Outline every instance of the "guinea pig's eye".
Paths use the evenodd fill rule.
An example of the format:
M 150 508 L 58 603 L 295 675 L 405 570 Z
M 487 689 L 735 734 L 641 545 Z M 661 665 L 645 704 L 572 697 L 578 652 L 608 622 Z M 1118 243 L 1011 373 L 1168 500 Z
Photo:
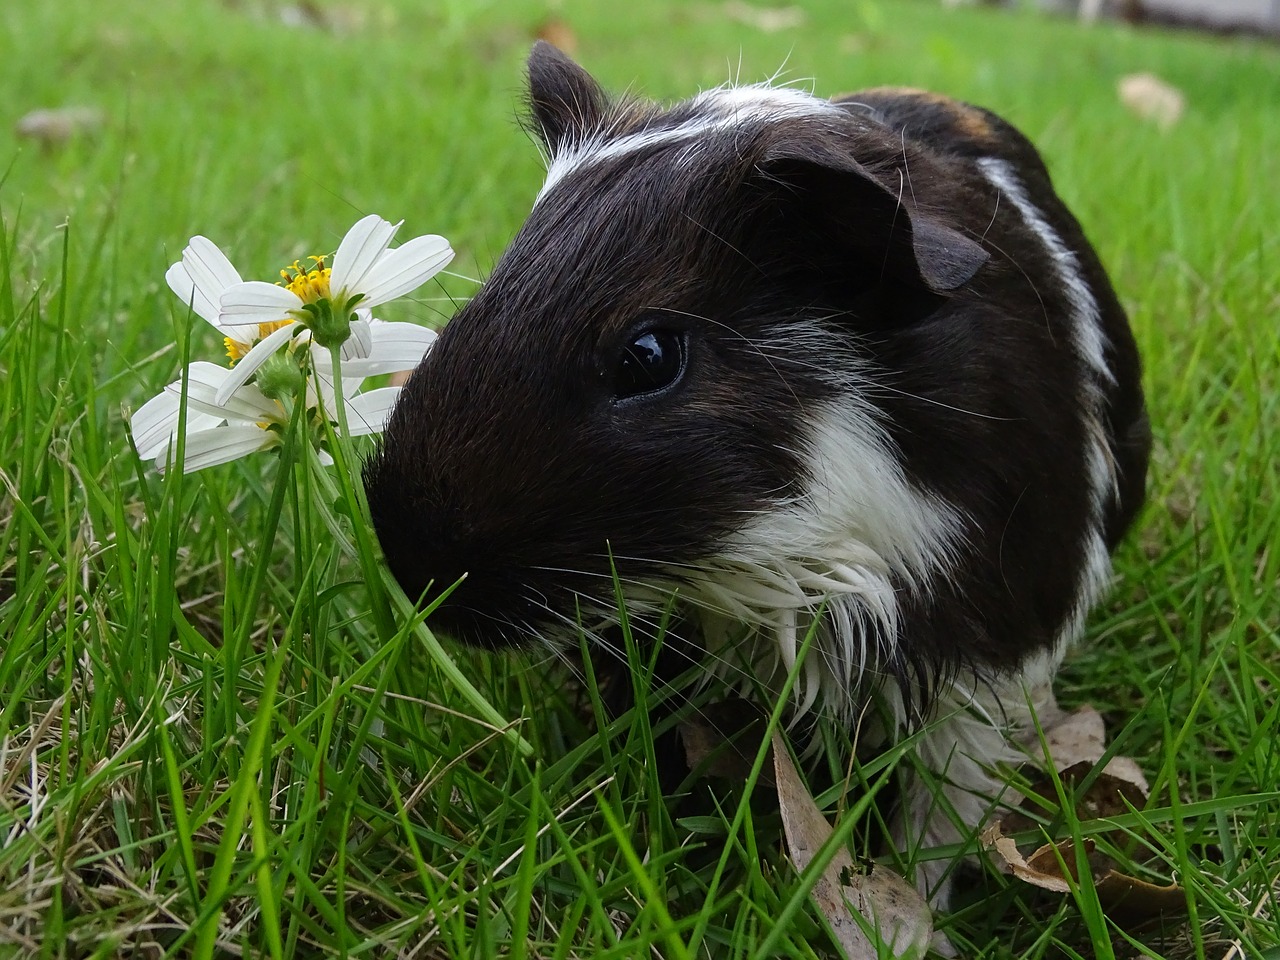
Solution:
M 650 329 L 639 333 L 623 349 L 615 374 L 615 395 L 619 399 L 657 391 L 669 386 L 678 380 L 684 371 L 686 354 L 686 336 L 682 332 L 665 329 Z

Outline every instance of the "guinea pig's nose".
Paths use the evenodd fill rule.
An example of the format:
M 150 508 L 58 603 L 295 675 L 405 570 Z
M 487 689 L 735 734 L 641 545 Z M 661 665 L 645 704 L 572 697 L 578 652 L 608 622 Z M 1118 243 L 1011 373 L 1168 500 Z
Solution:
M 454 576 L 455 565 L 443 565 L 429 569 L 419 563 L 402 576 L 393 565 L 392 570 L 410 598 L 416 601 L 420 608 L 432 608 L 426 622 L 432 631 L 460 643 L 488 649 L 496 649 L 519 645 L 531 638 L 532 626 L 522 612 L 519 588 L 499 571 L 467 570 Z
M 383 491 L 371 487 L 369 498 L 374 527 L 390 570 L 408 598 L 422 609 L 434 607 L 426 623 L 433 631 L 465 644 L 493 649 L 515 645 L 528 635 L 524 617 L 518 617 L 520 590 L 517 577 L 504 573 L 496 553 L 459 542 L 451 527 L 436 516 L 427 517 L 418 509 L 406 509 Z

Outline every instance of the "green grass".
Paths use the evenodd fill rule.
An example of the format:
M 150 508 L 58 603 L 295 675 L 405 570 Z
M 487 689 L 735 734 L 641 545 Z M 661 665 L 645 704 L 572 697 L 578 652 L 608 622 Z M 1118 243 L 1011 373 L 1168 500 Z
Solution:
M 718 814 L 677 820 L 645 761 L 653 737 L 642 712 L 597 729 L 598 702 L 546 661 L 449 652 L 511 728 L 483 722 L 418 632 L 378 627 L 377 593 L 270 456 L 162 482 L 131 455 L 124 419 L 180 368 L 188 323 L 161 277 L 193 232 L 228 248 L 246 276 L 266 277 L 290 259 L 328 247 L 364 212 L 406 219 L 403 236 L 440 231 L 460 249 L 457 274 L 387 317 L 442 323 L 515 231 L 539 184 L 540 161 L 516 122 L 522 57 L 545 13 L 534 2 L 336 3 L 345 32 L 281 27 L 273 4 L 64 0 L 3 6 L 0 16 L 0 495 L 0 956 L 368 955 L 570 957 L 713 956 L 829 956 L 818 915 L 786 907 L 803 889 L 781 852 L 775 824 L 725 794 Z M 1064 703 L 1094 702 L 1154 784 L 1150 804 L 1110 841 L 1138 875 L 1184 885 L 1190 921 L 1132 935 L 1114 928 L 1090 890 L 1051 900 L 989 873 L 943 925 L 963 956 L 1275 957 L 1280 949 L 1280 746 L 1280 191 L 1280 51 L 1273 47 L 884 0 L 810 3 L 806 24 L 770 35 L 727 19 L 719 3 L 652 2 L 623 10 L 566 0 L 557 13 L 578 35 L 579 55 L 605 84 L 670 98 L 737 76 L 811 78 L 824 95 L 885 82 L 935 88 L 997 109 L 1031 134 L 1112 271 L 1142 346 L 1156 443 L 1149 510 L 1117 560 L 1120 581 L 1058 685 Z M 1132 118 L 1116 100 L 1117 78 L 1150 69 L 1187 92 L 1188 113 L 1168 134 Z M 13 122 L 29 109 L 66 104 L 100 106 L 106 119 L 99 132 L 50 148 L 13 138 Z M 189 355 L 213 358 L 216 342 L 197 321 Z

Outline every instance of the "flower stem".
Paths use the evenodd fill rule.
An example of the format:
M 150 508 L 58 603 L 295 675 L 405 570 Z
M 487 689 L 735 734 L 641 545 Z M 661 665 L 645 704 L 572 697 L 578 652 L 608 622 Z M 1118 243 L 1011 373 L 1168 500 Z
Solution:
M 351 444 L 341 376 L 341 345 L 336 344 L 329 347 L 334 388 L 334 401 L 339 428 L 332 444 L 332 449 L 342 494 L 351 513 L 353 529 L 362 570 L 369 591 L 373 617 L 380 641 L 384 644 L 390 642 L 396 632 L 389 602 L 383 589 L 378 567 L 376 551 L 370 537 L 369 513 L 363 485 L 352 481 L 352 467 L 356 460 Z
M 425 648 L 435 666 L 486 722 L 503 730 L 505 735 L 522 754 L 531 755 L 533 747 L 467 678 L 415 612 L 412 604 L 389 576 L 384 577 L 370 533 L 369 509 L 363 485 L 354 481 L 351 466 L 357 461 L 351 443 L 342 388 L 340 346 L 330 346 L 330 353 L 338 431 L 330 440 L 342 496 L 348 505 L 359 557 L 380 639 L 385 645 L 397 635 L 390 598 L 394 595 L 401 614 L 410 622 L 410 628 Z

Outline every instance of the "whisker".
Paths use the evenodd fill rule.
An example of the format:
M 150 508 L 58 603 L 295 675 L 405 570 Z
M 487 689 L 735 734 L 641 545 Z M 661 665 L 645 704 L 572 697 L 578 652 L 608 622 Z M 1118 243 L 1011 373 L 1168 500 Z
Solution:
M 882 382 L 875 385 L 875 390 L 882 390 L 922 402 L 938 406 L 956 412 L 982 419 L 1003 422 L 1014 422 L 1020 419 L 985 414 L 959 407 L 931 398 L 916 394 L 893 387 Z
M 693 667 L 705 666 L 709 662 L 723 668 L 726 673 L 739 676 L 744 679 L 753 679 L 754 675 L 748 668 L 737 661 L 706 649 L 706 644 L 697 644 L 697 653 L 676 649 L 672 651 Z M 588 628 L 582 621 L 556 610 L 545 604 L 536 604 L 552 617 L 574 631 L 578 631 L 601 649 L 617 659 L 619 663 L 626 664 L 626 655 L 608 642 L 600 632 Z M 627 611 L 628 625 L 632 631 L 656 642 L 662 638 L 661 626 L 650 623 L 643 611 L 631 610 Z M 620 621 L 616 611 L 606 612 L 598 600 L 575 592 L 575 596 L 581 603 L 580 609 L 599 609 L 606 622 L 616 626 Z M 700 602 L 695 607 L 732 620 L 733 612 L 716 609 L 713 604 Z M 636 584 L 661 593 L 661 588 L 641 582 Z M 592 574 L 586 571 L 570 571 L 605 577 L 610 575 Z M 676 637 L 668 627 L 666 633 Z

